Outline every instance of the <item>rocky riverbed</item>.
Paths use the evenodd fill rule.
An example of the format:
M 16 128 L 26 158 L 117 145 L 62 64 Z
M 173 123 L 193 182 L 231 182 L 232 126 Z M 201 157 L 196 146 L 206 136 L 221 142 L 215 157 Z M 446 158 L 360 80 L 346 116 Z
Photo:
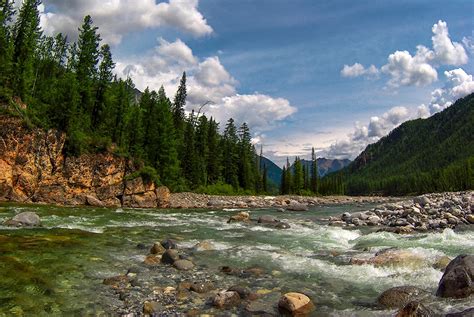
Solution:
M 474 224 L 474 203 L 473 205 L 474 192 L 470 191 L 469 192 L 443 193 L 429 194 L 399 201 L 395 203 L 385 203 L 366 211 L 352 213 L 348 212 L 343 214 L 339 217 L 331 217 L 328 222 L 332 225 L 337 225 L 345 227 L 380 226 L 384 230 L 400 233 L 425 232 L 429 230 L 437 230 L 447 228 L 453 228 L 461 226 L 468 226 Z

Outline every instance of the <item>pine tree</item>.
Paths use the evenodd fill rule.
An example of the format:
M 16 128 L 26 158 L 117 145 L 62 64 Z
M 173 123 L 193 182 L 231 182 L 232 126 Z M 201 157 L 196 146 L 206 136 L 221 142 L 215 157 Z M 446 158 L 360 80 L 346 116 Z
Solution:
M 312 149 L 311 160 L 311 164 L 310 183 L 310 188 L 313 193 L 316 194 L 318 193 L 318 180 L 319 176 L 317 164 L 317 160 L 314 147 Z
M 268 173 L 266 164 L 265 163 L 263 167 L 262 180 L 262 189 L 264 193 L 267 193 L 268 191 L 267 176 L 268 178 L 267 173 Z
M 14 48 L 12 60 L 13 70 L 14 74 L 13 79 L 13 86 L 15 94 L 25 100 L 31 93 L 34 75 L 34 67 L 35 53 L 38 41 L 41 35 L 39 14 L 38 7 L 42 2 L 39 0 L 25 0 L 20 10 L 19 16 L 14 26 Z
M 207 175 L 207 162 L 209 155 L 208 139 L 209 127 L 209 122 L 206 116 L 204 114 L 198 118 L 198 123 L 196 129 L 196 139 L 197 161 L 197 167 L 199 176 L 199 180 L 197 185 L 207 185 L 208 176 Z
M 95 103 L 94 84 L 98 76 L 97 67 L 100 54 L 99 50 L 100 36 L 97 32 L 98 28 L 93 25 L 92 19 L 88 14 L 84 19 L 82 27 L 79 29 L 78 52 L 76 70 L 77 79 L 79 84 L 79 92 L 81 100 L 81 108 L 82 112 L 81 116 L 83 121 L 83 127 L 88 129 L 91 125 L 90 114 L 91 113 Z
M 219 125 L 212 117 L 209 121 L 207 140 L 208 149 L 207 164 L 207 180 L 208 184 L 215 184 L 221 179 L 222 173 L 221 160 L 222 162 L 222 149 L 220 145 Z
M 178 158 L 177 145 L 175 134 L 175 132 L 171 110 L 171 102 L 166 96 L 164 88 L 162 86 L 158 93 L 157 101 L 156 118 L 158 118 L 158 122 L 155 122 L 159 137 L 157 146 L 159 150 L 157 157 L 158 163 L 157 169 L 162 183 L 171 188 L 172 189 L 176 188 L 181 183 L 180 176 L 180 162 Z
M 186 74 L 184 71 L 174 100 L 172 111 L 174 123 L 177 130 L 183 131 L 183 128 L 185 120 L 185 107 L 187 94 L 186 81 Z
M 239 129 L 239 171 L 238 173 L 240 186 L 246 190 L 254 189 L 254 177 L 252 169 L 253 165 L 253 150 L 252 148 L 250 131 L 247 124 L 243 123 Z
M 300 158 L 299 157 L 295 157 L 295 159 L 293 167 L 294 171 L 293 180 L 293 187 L 292 191 L 297 194 L 301 194 L 303 189 L 303 170 Z
M 236 190 L 239 186 L 239 178 L 238 174 L 239 170 L 239 157 L 238 140 L 237 132 L 234 121 L 231 117 L 227 122 L 222 142 L 223 142 L 223 164 L 222 162 L 224 180 L 226 183 L 232 185 Z
M 101 59 L 99 67 L 98 79 L 95 98 L 93 106 L 91 113 L 91 117 L 92 127 L 96 129 L 100 128 L 103 121 L 104 112 L 106 108 L 106 93 L 111 83 L 113 78 L 113 74 L 112 72 L 116 64 L 113 61 L 112 56 L 109 45 L 106 44 L 101 47 L 99 55 Z
M 4 86 L 8 86 L 10 77 L 11 76 L 12 62 L 13 47 L 12 32 L 10 25 L 13 16 L 15 12 L 13 8 L 13 1 L 8 0 L 4 0 L 0 2 L 0 82 Z

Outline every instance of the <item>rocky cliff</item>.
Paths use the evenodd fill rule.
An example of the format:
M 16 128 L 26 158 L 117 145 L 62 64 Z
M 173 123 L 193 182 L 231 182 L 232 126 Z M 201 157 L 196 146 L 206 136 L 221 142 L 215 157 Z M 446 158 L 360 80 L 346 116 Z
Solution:
M 169 201 L 169 190 L 165 187 L 157 187 L 152 183 L 147 184 L 140 177 L 133 179 L 126 177 L 134 171 L 133 164 L 127 159 L 108 153 L 83 155 L 79 157 L 64 156 L 65 134 L 53 130 L 47 131 L 35 128 L 29 129 L 25 127 L 20 119 L 6 116 L 0 116 L 0 201 L 31 202 L 71 205 L 83 205 L 148 208 L 159 207 L 166 207 Z

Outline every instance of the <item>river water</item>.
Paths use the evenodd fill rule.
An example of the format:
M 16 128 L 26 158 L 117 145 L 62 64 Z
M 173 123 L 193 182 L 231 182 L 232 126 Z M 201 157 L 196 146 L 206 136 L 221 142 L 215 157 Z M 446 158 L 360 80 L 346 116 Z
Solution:
M 253 219 L 261 215 L 271 215 L 291 224 L 291 228 L 284 230 L 239 223 L 226 224 L 226 220 L 238 211 L 226 210 L 164 210 L 116 209 L 0 204 L 0 223 L 23 211 L 34 211 L 40 215 L 43 227 L 15 229 L 0 226 L 0 316 L 91 316 L 114 315 L 114 310 L 121 302 L 108 286 L 102 284 L 103 278 L 126 273 L 131 266 L 141 266 L 148 250 L 137 248 L 138 244 L 152 245 L 154 241 L 170 238 L 177 239 L 180 248 L 189 248 L 203 240 L 211 241 L 215 250 L 192 253 L 193 259 L 197 266 L 193 274 L 211 276 L 217 288 L 225 288 L 236 281 L 220 272 L 218 268 L 225 265 L 240 268 L 259 266 L 269 273 L 263 277 L 240 281 L 259 294 L 273 294 L 277 302 L 280 294 L 290 291 L 302 292 L 310 296 L 316 304 L 315 316 L 389 316 L 396 311 L 382 310 L 374 305 L 377 295 L 392 286 L 415 285 L 435 294 L 442 272 L 432 267 L 439 257 L 446 255 L 452 258 L 463 253 L 474 253 L 474 231 L 453 232 L 450 228 L 441 232 L 406 235 L 378 232 L 373 228 L 351 230 L 327 226 L 322 219 L 332 215 L 370 209 L 371 205 L 338 205 L 312 208 L 307 212 L 279 212 L 275 210 L 249 210 Z M 424 260 L 421 264 L 378 267 L 371 265 L 349 265 L 352 256 L 368 256 L 388 247 L 407 249 L 420 255 Z M 427 300 L 431 308 L 437 313 L 456 312 L 473 306 L 469 300 L 446 300 L 433 297 Z M 195 305 L 204 312 L 216 313 L 205 302 Z M 173 274 L 175 282 L 180 273 L 161 272 L 159 267 L 153 274 L 160 275 Z M 156 279 L 156 283 L 165 283 L 166 279 Z

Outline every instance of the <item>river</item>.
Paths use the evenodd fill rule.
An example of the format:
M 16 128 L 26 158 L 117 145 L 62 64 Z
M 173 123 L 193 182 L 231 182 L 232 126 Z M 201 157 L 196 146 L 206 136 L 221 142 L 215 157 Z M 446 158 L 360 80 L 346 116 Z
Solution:
M 438 232 L 401 235 L 385 232 L 376 232 L 375 227 L 349 230 L 325 225 L 323 218 L 349 211 L 368 210 L 372 205 L 338 205 L 313 208 L 306 212 L 279 212 L 275 210 L 249 210 L 251 216 L 270 215 L 289 223 L 292 228 L 284 230 L 239 223 L 226 224 L 227 219 L 237 211 L 229 210 L 164 210 L 116 209 L 30 205 L 0 204 L 0 223 L 21 211 L 35 211 L 42 219 L 42 228 L 9 228 L 0 226 L 0 316 L 101 316 L 131 309 L 116 292 L 102 282 L 104 278 L 125 273 L 132 267 L 139 267 L 146 282 L 136 283 L 131 296 L 140 302 L 146 294 L 145 288 L 175 286 L 182 279 L 211 279 L 218 290 L 237 284 L 243 284 L 269 300 L 269 306 L 276 303 L 281 294 L 290 291 L 302 292 L 311 297 L 316 305 L 314 316 L 388 316 L 396 311 L 382 310 L 374 304 L 379 294 L 390 287 L 405 285 L 416 285 L 434 294 L 443 272 L 432 267 L 438 258 L 445 255 L 451 258 L 463 253 L 474 253 L 474 231 L 455 232 L 450 229 Z M 176 239 L 181 249 L 191 248 L 200 241 L 207 240 L 214 246 L 212 251 L 190 252 L 196 267 L 193 271 L 181 273 L 170 267 L 162 265 L 149 270 L 142 263 L 151 244 L 166 238 Z M 368 256 L 389 247 L 406 249 L 420 255 L 424 260 L 421 264 L 378 267 L 371 265 L 349 265 L 352 256 Z M 468 300 L 446 300 L 433 297 L 427 300 L 431 308 L 438 313 L 460 311 L 473 305 Z M 217 312 L 206 301 L 207 294 L 173 306 L 173 311 L 184 312 L 192 308 L 212 314 Z M 267 272 L 262 276 L 245 278 L 225 275 L 218 268 L 222 266 L 242 268 L 258 266 Z M 233 313 L 242 314 L 242 308 L 234 308 Z M 138 248 L 139 243 L 146 245 L 148 249 Z

